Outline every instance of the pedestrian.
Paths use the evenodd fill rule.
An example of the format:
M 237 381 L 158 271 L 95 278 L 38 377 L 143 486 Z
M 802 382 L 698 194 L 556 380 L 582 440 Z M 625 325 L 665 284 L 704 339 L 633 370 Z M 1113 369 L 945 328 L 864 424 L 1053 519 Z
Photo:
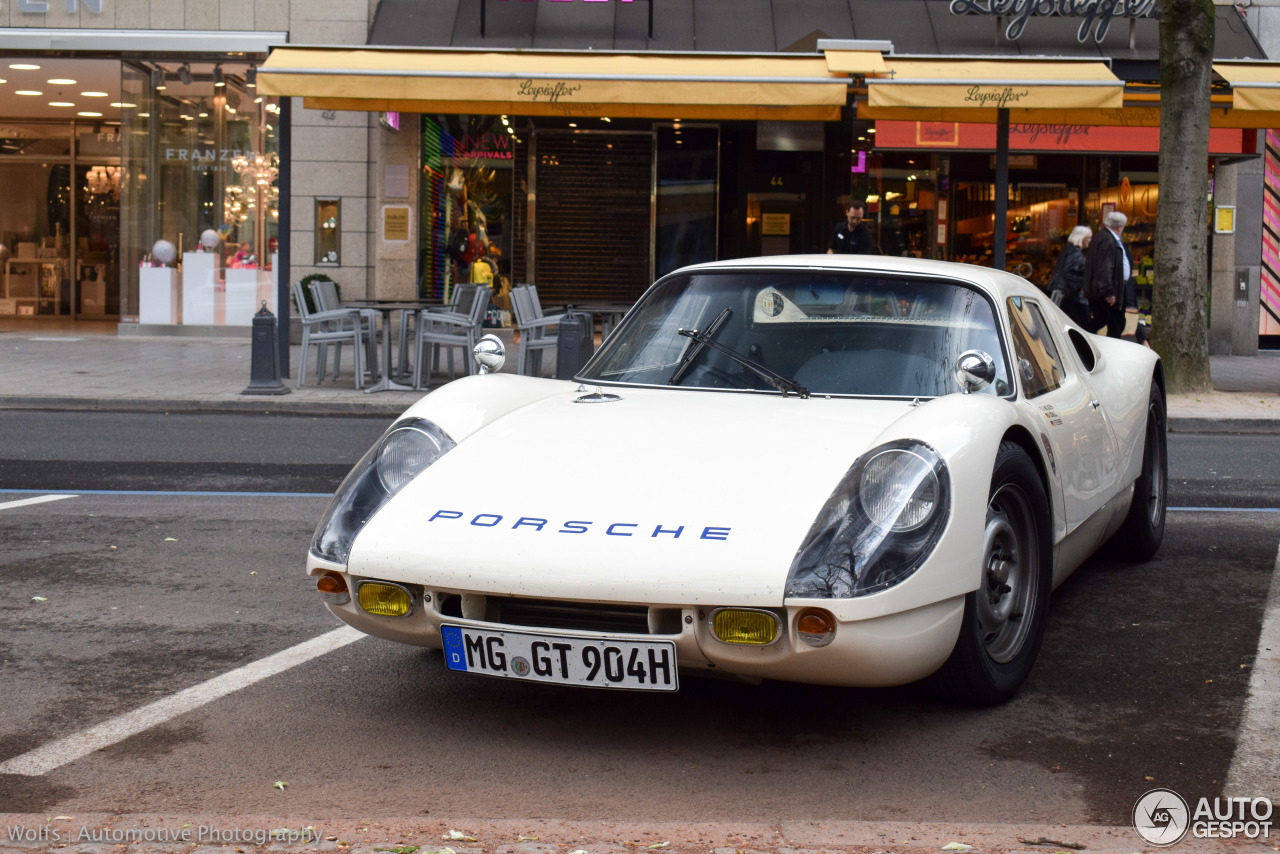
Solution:
M 1121 212 L 1112 210 L 1103 217 L 1103 226 L 1093 236 L 1086 259 L 1084 291 L 1090 303 L 1091 315 L 1089 331 L 1095 331 L 1105 325 L 1108 337 L 1121 338 L 1125 327 L 1125 314 L 1124 305 L 1126 285 L 1133 272 L 1132 257 L 1121 239 L 1128 218 Z
M 851 200 L 846 207 L 846 220 L 841 222 L 836 226 L 826 254 L 875 254 L 875 249 L 870 231 L 862 220 L 865 214 L 865 203 L 858 200 Z
M 1070 319 L 1082 328 L 1088 327 L 1091 313 L 1088 300 L 1084 295 L 1083 290 L 1086 262 L 1084 251 L 1088 248 L 1092 239 L 1092 232 L 1086 225 L 1076 225 L 1068 236 L 1066 245 L 1060 254 L 1051 276 L 1049 290 L 1051 298 L 1067 314 Z

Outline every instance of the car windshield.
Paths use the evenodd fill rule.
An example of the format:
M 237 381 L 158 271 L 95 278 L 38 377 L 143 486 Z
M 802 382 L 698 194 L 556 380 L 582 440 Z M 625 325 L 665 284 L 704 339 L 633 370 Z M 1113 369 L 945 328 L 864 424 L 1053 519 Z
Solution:
M 648 292 L 580 376 L 585 380 L 653 386 L 778 391 L 765 378 L 742 363 L 744 358 L 798 385 L 814 395 L 859 395 L 883 397 L 935 397 L 961 390 L 953 371 L 959 355 L 970 349 L 982 350 L 994 358 L 996 378 L 982 392 L 1005 396 L 1012 388 L 990 301 L 976 289 L 954 281 L 863 273 L 803 270 L 753 271 L 718 270 L 668 276 Z M 683 329 L 701 333 L 692 337 L 679 333 Z

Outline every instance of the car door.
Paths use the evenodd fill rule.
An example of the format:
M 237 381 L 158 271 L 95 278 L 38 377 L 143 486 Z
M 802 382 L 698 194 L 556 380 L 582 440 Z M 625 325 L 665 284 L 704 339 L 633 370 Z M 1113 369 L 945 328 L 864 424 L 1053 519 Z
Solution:
M 1030 409 L 1039 429 L 1039 439 L 1049 452 L 1050 464 L 1056 471 L 1062 490 L 1064 504 L 1063 513 L 1068 533 L 1099 509 L 1115 494 L 1117 480 L 1121 473 L 1116 439 L 1086 375 L 1064 357 L 1052 327 L 1046 320 L 1044 308 L 1034 299 L 1016 296 L 1006 300 L 1016 376 L 1022 390 L 1021 401 Z

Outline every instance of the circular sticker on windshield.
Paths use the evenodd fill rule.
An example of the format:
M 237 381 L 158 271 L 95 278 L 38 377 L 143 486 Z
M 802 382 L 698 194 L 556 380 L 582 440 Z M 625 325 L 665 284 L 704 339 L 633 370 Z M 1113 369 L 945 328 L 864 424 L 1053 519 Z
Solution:
M 772 290 L 762 291 L 758 298 L 758 305 L 761 312 L 768 317 L 778 317 L 782 312 L 784 307 L 784 303 L 780 294 Z

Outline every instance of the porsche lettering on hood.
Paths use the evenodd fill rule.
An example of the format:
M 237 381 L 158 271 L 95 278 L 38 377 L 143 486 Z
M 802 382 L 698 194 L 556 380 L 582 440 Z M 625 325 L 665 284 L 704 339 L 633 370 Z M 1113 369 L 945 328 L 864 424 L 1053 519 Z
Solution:
M 598 523 L 591 520 L 570 520 L 558 522 L 534 516 L 519 516 L 513 519 L 500 513 L 478 513 L 473 515 L 462 511 L 440 509 L 429 517 L 428 522 L 460 520 L 474 527 L 485 528 L 508 527 L 513 530 L 526 528 L 541 532 L 552 532 L 562 534 L 593 534 L 617 537 L 647 536 L 653 538 L 661 537 L 714 540 L 728 540 L 731 531 L 731 527 L 675 524 L 668 522 L 649 523 L 633 522 Z

